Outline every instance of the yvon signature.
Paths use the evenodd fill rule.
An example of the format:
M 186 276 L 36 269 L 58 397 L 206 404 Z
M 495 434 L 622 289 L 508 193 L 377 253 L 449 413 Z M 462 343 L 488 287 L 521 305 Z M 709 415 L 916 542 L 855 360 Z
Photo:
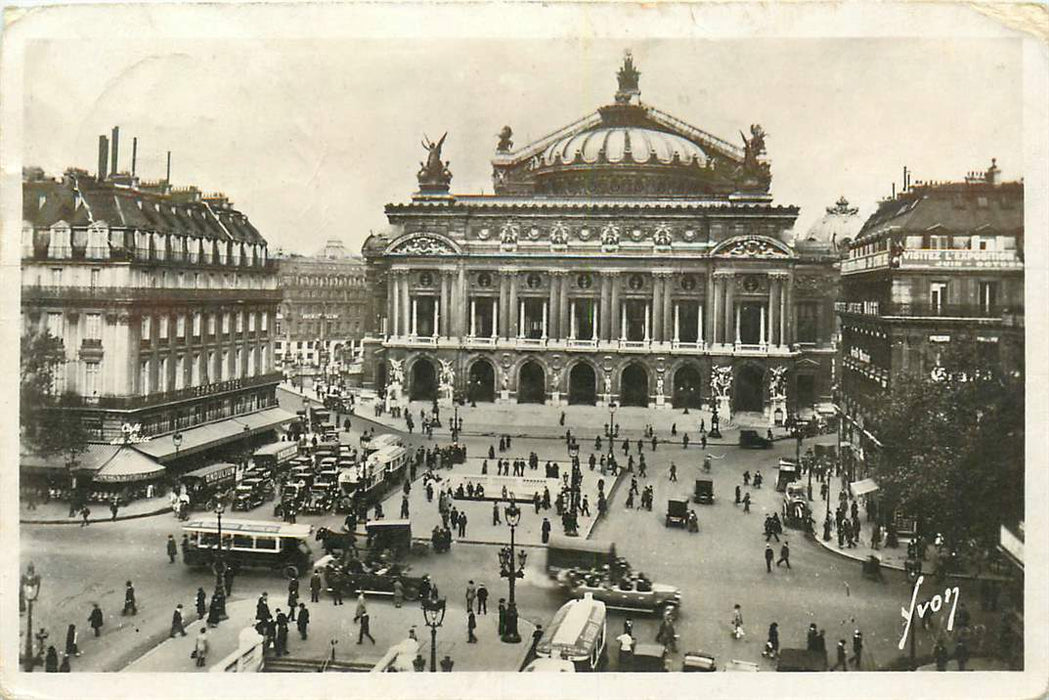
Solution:
M 946 627 L 947 631 L 953 631 L 953 624 L 960 594 L 958 586 L 946 588 L 942 596 L 937 594 L 927 601 L 921 604 L 917 604 L 919 590 L 924 580 L 924 576 L 919 576 L 916 580 L 912 594 L 910 609 L 901 607 L 901 616 L 906 622 L 905 628 L 897 648 L 903 650 L 911 630 L 911 626 L 915 618 L 923 618 L 930 612 L 934 613 L 939 612 L 944 605 L 950 604 L 951 608 Z

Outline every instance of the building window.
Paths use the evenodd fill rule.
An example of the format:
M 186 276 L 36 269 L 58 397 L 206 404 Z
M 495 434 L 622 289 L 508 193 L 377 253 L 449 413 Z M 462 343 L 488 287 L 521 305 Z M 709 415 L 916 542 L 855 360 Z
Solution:
M 248 314 L 248 330 L 250 333 L 254 333 L 256 329 L 256 312 L 253 311 Z
M 87 362 L 85 365 L 85 376 L 84 395 L 88 397 L 96 396 L 101 385 L 100 380 L 100 363 L 96 361 L 94 362 Z
M 947 300 L 947 282 L 932 282 L 930 289 L 930 304 L 934 311 L 941 311 Z
M 201 383 L 201 379 L 203 372 L 203 364 L 201 355 L 197 354 L 194 354 L 191 365 L 191 386 L 199 386 Z
M 168 337 L 169 316 L 165 315 L 161 315 L 159 319 L 159 337 L 161 341 L 166 341 Z
M 809 343 L 814 343 L 818 341 L 819 327 L 819 306 L 818 302 L 802 302 L 797 304 L 797 338 L 798 342 Z
M 231 378 L 231 374 L 230 353 L 227 351 L 223 351 L 222 355 L 221 366 L 222 371 L 221 378 L 224 381 Z
M 152 317 L 147 315 L 142 318 L 141 323 L 141 340 L 144 342 L 150 342 L 152 335 Z
M 145 396 L 150 393 L 150 384 L 149 361 L 147 360 L 141 362 L 140 371 L 140 387 L 141 395 Z
M 264 312 L 260 314 L 261 331 L 265 332 L 268 328 L 268 312 Z
M 981 281 L 979 284 L 979 301 L 980 309 L 985 312 L 989 312 L 996 307 L 997 299 L 997 282 L 989 281 Z
M 166 392 L 169 390 L 168 381 L 168 357 L 162 357 L 159 362 L 159 367 L 157 387 L 159 392 Z
M 101 340 L 102 328 L 102 319 L 101 314 L 86 314 L 86 338 L 93 340 Z
M 946 235 L 929 235 L 929 249 L 944 250 L 950 248 L 950 236 Z
M 222 333 L 227 336 L 230 332 L 231 322 L 231 316 L 230 312 L 224 312 L 222 316 Z
M 192 333 L 194 337 L 199 337 L 201 334 L 201 312 L 194 312 L 193 316 L 192 325 Z
M 208 320 L 207 331 L 208 335 L 214 336 L 216 334 L 217 318 L 217 314 L 213 313 L 208 315 Z
M 184 314 L 178 314 L 176 318 L 176 337 L 181 339 L 185 337 L 185 333 L 186 319 Z
M 178 355 L 176 362 L 176 370 L 175 375 L 174 390 L 178 391 L 185 388 L 186 376 L 186 357 L 183 355 Z
M 236 318 L 236 333 L 240 334 L 244 332 L 244 321 L 245 311 L 238 311 Z

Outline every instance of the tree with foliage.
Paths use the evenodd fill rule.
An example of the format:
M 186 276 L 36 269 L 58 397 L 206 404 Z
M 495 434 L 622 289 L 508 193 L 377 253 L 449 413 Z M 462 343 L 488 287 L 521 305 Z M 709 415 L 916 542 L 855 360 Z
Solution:
M 924 534 L 941 533 L 952 550 L 971 542 L 981 549 L 994 547 L 998 539 L 1000 523 L 1023 518 L 1024 480 L 1024 388 L 1021 376 L 1009 376 L 983 362 L 972 345 L 953 348 L 944 353 L 936 370 L 925 377 L 913 376 L 897 382 L 874 422 L 877 436 L 882 445 L 876 461 L 876 474 L 888 515 L 895 507 L 917 516 Z
M 45 331 L 37 334 L 24 334 L 20 339 L 20 426 L 23 443 L 39 455 L 46 457 L 61 455 L 68 465 L 72 465 L 78 456 L 86 449 L 88 436 L 79 419 L 59 409 L 63 402 L 55 390 L 56 369 L 66 359 L 63 341 Z

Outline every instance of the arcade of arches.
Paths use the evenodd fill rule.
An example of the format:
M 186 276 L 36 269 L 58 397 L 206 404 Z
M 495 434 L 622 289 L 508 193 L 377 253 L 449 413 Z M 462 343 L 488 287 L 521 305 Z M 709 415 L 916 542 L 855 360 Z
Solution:
M 495 369 L 487 359 L 478 359 L 470 366 L 467 390 L 467 399 L 473 402 L 491 402 L 495 400 Z
M 580 362 L 573 367 L 569 374 L 569 393 L 568 402 L 572 405 L 595 405 L 597 400 L 597 380 L 595 371 L 590 365 L 584 362 Z
M 678 369 L 674 374 L 672 403 L 675 408 L 685 408 L 696 409 L 700 408 L 702 401 L 702 390 L 704 383 L 703 377 L 698 367 L 693 364 L 686 364 Z
M 519 373 L 517 399 L 517 403 L 544 403 L 546 398 L 546 391 L 545 386 L 546 382 L 545 373 L 541 366 L 535 361 L 527 361 L 522 366 Z
M 624 406 L 648 406 L 649 399 L 648 380 L 648 373 L 640 363 L 632 363 L 623 370 L 620 381 L 620 403 Z
M 437 397 L 438 386 L 436 369 L 433 362 L 425 358 L 419 358 L 413 363 L 411 371 L 410 400 L 434 401 Z

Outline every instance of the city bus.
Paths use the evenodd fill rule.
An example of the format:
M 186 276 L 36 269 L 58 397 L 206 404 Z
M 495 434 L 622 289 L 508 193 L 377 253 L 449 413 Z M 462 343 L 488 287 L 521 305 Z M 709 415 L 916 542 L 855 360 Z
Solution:
M 598 671 L 606 659 L 606 628 L 607 614 L 605 604 L 588 594 L 584 598 L 568 602 L 557 611 L 536 645 L 535 652 L 538 658 L 560 659 L 571 662 L 577 671 Z
M 366 456 L 389 446 L 403 446 L 403 442 L 400 436 L 388 433 L 384 433 L 373 437 L 363 446 Z
M 188 497 L 190 506 L 196 508 L 211 508 L 210 503 L 216 499 L 221 499 L 235 487 L 237 466 L 231 463 L 217 463 L 195 469 L 180 476 L 179 480 L 182 486 L 184 494 Z
M 556 578 L 562 570 L 571 569 L 600 569 L 605 565 L 611 565 L 616 561 L 615 544 L 597 541 L 553 535 L 547 547 L 547 571 L 551 578 Z
M 218 559 L 219 520 L 212 515 L 188 521 L 182 528 L 190 541 L 183 554 L 184 563 L 191 567 L 208 566 L 214 569 L 230 565 L 241 567 L 266 568 L 281 571 L 290 578 L 296 578 L 312 569 L 313 554 L 307 542 L 313 529 L 311 525 L 229 518 L 221 518 L 222 560 L 221 565 Z
M 264 468 L 272 475 L 283 469 L 289 462 L 298 456 L 299 452 L 298 443 L 290 441 L 283 441 L 265 445 L 256 450 L 253 455 L 253 461 L 256 467 Z

